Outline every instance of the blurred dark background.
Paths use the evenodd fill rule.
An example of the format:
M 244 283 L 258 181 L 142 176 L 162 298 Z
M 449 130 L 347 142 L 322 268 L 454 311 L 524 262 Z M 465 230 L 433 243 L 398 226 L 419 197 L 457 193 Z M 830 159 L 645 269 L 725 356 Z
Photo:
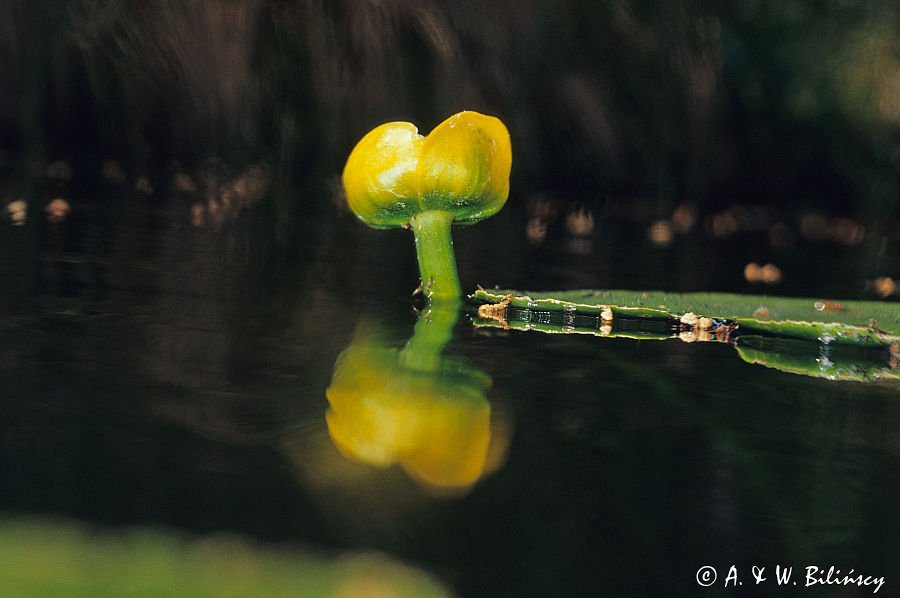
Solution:
M 214 155 L 228 158 L 275 158 L 299 171 L 317 167 L 337 173 L 351 145 L 373 125 L 393 118 L 416 122 L 424 131 L 464 107 L 499 115 L 509 125 L 515 144 L 515 178 L 520 184 L 581 199 L 613 195 L 652 197 L 662 202 L 690 201 L 709 210 L 736 201 L 776 205 L 794 201 L 848 214 L 893 214 L 897 203 L 900 107 L 899 8 L 890 0 L 755 1 L 735 3 L 614 0 L 605 2 L 516 0 L 443 2 L 436 0 L 235 1 L 221 0 L 123 2 L 116 0 L 2 1 L 0 31 L 0 135 L 6 163 L 20 159 L 70 160 L 77 172 L 109 156 L 136 169 L 157 169 Z
M 615 236 L 617 220 L 635 225 L 627 234 L 658 248 L 668 248 L 693 235 L 732 243 L 722 250 L 735 258 L 725 278 L 697 279 L 689 266 L 711 251 L 704 244 L 679 260 L 679 282 L 636 279 L 633 284 L 681 290 L 779 284 L 789 293 L 805 292 L 817 279 L 841 294 L 890 297 L 896 292 L 900 145 L 900 7 L 891 0 L 807 0 L 719 2 L 497 0 L 492 2 L 421 0 L 149 0 L 138 4 L 111 0 L 0 1 L 0 167 L 13 174 L 2 199 L 8 203 L 24 190 L 21 173 L 48 175 L 63 161 L 67 189 L 91 190 L 110 177 L 158 194 L 214 187 L 254 164 L 264 164 L 281 230 L 291 229 L 297 217 L 342 209 L 339 175 L 352 144 L 375 125 L 390 120 L 411 120 L 425 133 L 453 112 L 470 109 L 500 116 L 509 126 L 515 147 L 509 229 L 557 263 L 595 252 L 583 238 Z M 601 275 L 579 279 L 561 277 L 557 285 L 622 286 L 630 281 Z M 812 255 L 847 262 L 845 284 L 826 278 L 835 262 L 817 263 Z M 224 202 L 192 208 L 194 223 L 212 220 Z M 565 244 L 555 256 L 549 243 L 556 239 Z M 514 275 L 503 284 L 527 283 Z

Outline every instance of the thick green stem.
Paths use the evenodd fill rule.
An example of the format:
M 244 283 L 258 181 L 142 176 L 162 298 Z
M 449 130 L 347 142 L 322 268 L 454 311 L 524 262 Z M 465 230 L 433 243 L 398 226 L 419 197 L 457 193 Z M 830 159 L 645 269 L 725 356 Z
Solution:
M 445 211 L 432 210 L 417 214 L 411 218 L 410 223 L 414 233 L 423 292 L 429 300 L 447 303 L 460 302 L 461 292 L 451 234 L 451 227 L 453 220 L 453 214 Z

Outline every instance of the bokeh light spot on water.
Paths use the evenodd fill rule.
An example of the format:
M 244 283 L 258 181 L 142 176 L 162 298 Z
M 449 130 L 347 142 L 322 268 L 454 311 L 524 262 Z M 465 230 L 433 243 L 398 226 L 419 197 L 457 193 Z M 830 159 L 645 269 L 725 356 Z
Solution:
M 715 214 L 707 219 L 707 230 L 712 236 L 722 238 L 731 236 L 739 230 L 739 222 L 737 217 L 733 211 L 729 210 Z
M 21 226 L 25 224 L 27 219 L 27 212 L 28 206 L 26 201 L 22 199 L 18 199 L 7 204 L 7 213 L 12 224 L 16 226 Z
M 780 268 L 773 264 L 768 263 L 761 266 L 755 262 L 750 262 L 744 268 L 743 274 L 746 281 L 752 284 L 761 283 L 769 285 L 775 285 L 781 282 L 783 274 Z
M 855 220 L 850 218 L 833 218 L 829 224 L 829 235 L 832 240 L 843 245 L 856 245 L 862 242 L 865 237 L 865 227 Z
M 896 282 L 892 277 L 886 276 L 882 276 L 871 281 L 871 286 L 877 296 L 884 298 L 890 297 L 895 294 L 898 288 Z
M 594 231 L 594 218 L 591 212 L 582 208 L 572 212 L 566 216 L 566 229 L 569 234 L 574 237 L 589 237 Z
M 671 224 L 667 221 L 662 220 L 652 223 L 648 230 L 648 237 L 653 244 L 660 246 L 667 246 L 672 243 L 674 236 Z
M 71 211 L 71 206 L 64 198 L 55 198 L 43 209 L 49 222 L 55 224 L 65 221 Z
M 697 219 L 697 209 L 694 204 L 686 203 L 682 203 L 677 206 L 671 217 L 672 227 L 675 232 L 682 234 L 686 233 L 693 229 Z

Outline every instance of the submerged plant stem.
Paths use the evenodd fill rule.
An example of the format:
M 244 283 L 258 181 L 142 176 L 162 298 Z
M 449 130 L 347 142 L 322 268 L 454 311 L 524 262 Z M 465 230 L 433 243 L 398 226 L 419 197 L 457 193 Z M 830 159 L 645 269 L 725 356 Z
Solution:
M 448 303 L 460 302 L 461 289 L 458 277 L 451 233 L 451 227 L 454 216 L 451 212 L 432 210 L 414 215 L 410 221 L 415 237 L 416 249 L 424 295 L 430 300 Z

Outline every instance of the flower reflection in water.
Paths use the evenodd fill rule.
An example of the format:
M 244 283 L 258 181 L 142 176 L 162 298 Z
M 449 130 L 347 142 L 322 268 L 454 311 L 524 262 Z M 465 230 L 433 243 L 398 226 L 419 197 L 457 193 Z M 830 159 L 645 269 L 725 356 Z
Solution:
M 462 360 L 441 355 L 459 315 L 458 311 L 436 305 L 422 313 L 416 325 L 414 335 L 403 349 L 395 349 L 378 340 L 377 335 L 357 333 L 355 340 L 338 358 L 331 384 L 326 393 L 330 408 L 326 414 L 328 431 L 335 446 L 345 458 L 382 468 L 398 464 L 424 488 L 444 493 L 463 493 L 502 463 L 508 444 L 507 425 L 492 425 L 492 408 L 485 395 L 492 382 L 487 375 L 471 367 Z

